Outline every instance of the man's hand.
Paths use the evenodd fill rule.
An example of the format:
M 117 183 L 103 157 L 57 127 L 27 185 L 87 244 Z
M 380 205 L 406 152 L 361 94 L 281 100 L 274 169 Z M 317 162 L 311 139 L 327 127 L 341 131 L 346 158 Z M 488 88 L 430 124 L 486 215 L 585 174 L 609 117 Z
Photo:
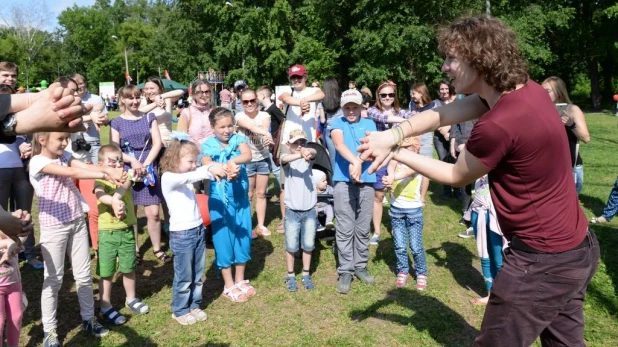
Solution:
M 15 117 L 17 121 L 16 130 L 17 134 L 29 134 L 42 131 L 71 132 L 84 131 L 83 127 L 81 117 L 92 109 L 92 105 L 86 105 L 81 103 L 81 99 L 73 95 L 73 92 L 67 88 L 62 87 L 59 83 L 53 83 L 48 89 L 39 93 L 33 97 L 33 103 L 26 109 L 16 113 Z

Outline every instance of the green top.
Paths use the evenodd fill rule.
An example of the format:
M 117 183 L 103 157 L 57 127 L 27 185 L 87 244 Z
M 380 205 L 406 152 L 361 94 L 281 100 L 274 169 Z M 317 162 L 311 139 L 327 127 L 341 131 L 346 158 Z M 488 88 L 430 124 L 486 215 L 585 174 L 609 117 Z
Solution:
M 137 219 L 134 210 L 132 195 L 128 188 L 121 200 L 125 203 L 126 216 L 122 221 L 115 217 L 112 206 L 97 201 L 98 210 L 99 214 L 98 225 L 99 230 L 120 230 L 127 229 L 137 223 Z M 105 194 L 112 196 L 116 192 L 117 186 L 107 181 L 97 179 L 95 182 L 95 188 L 100 187 L 104 190 Z

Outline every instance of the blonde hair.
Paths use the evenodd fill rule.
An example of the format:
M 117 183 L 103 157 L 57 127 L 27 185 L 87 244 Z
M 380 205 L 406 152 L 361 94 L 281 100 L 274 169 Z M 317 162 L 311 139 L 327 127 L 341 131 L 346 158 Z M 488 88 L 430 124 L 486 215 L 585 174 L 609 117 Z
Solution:
M 560 78 L 555 76 L 551 76 L 544 80 L 542 84 L 546 84 L 546 83 L 550 85 L 554 93 L 555 97 L 555 103 L 565 103 L 570 104 L 572 103 L 569 97 L 565 82 Z
M 176 170 L 183 155 L 188 154 L 194 155 L 196 158 L 200 153 L 200 151 L 196 144 L 190 141 L 182 140 L 172 139 L 170 143 L 162 157 L 160 163 L 161 172 L 177 172 Z
M 122 101 L 122 99 L 128 98 L 131 97 L 140 98 L 141 96 L 141 92 L 139 88 L 136 87 L 138 86 L 132 85 L 128 85 L 123 87 L 118 91 L 119 99 L 120 99 L 119 106 L 120 110 L 124 112 L 125 111 L 125 107 Z
M 105 159 L 105 155 L 109 153 L 114 153 L 123 155 L 122 154 L 122 150 L 117 145 L 113 144 L 108 144 L 101 147 L 98 152 L 98 158 L 99 162 L 101 162 Z
M 32 135 L 32 156 L 36 155 L 41 154 L 42 150 L 42 146 L 40 142 L 39 141 L 39 137 L 43 137 L 47 140 L 52 132 L 37 132 Z

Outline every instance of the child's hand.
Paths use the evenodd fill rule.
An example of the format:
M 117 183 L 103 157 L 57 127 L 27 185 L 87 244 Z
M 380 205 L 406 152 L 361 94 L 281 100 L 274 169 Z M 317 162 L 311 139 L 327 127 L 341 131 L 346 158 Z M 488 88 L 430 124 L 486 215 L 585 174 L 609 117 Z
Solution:
M 229 160 L 227 164 L 227 180 L 229 181 L 236 178 L 238 175 L 240 171 L 240 166 L 236 164 L 233 160 Z
M 32 147 L 30 143 L 23 142 L 19 147 L 19 148 L 21 159 L 26 159 L 31 157 L 32 155 Z
M 10 259 L 12 257 L 16 257 L 19 253 L 23 248 L 24 247 L 20 244 L 22 243 L 12 242 L 7 248 L 6 252 L 3 252 L 1 257 L 0 258 L 0 264 L 2 264 L 7 263 Z
M 21 220 L 22 224 L 22 232 L 16 236 L 20 237 L 24 237 L 29 235 L 33 230 L 33 226 L 31 214 L 27 211 L 17 210 L 11 213 L 14 217 L 15 217 Z
M 392 188 L 392 186 L 394 182 L 394 176 L 388 176 L 388 175 L 382 177 L 382 182 L 384 186 L 388 188 Z
M 357 158 L 354 162 L 349 165 L 349 172 L 350 176 L 355 182 L 362 183 L 361 177 L 362 169 L 362 162 L 361 160 Z
M 307 161 L 310 161 L 312 156 L 312 153 L 310 149 L 308 148 L 302 148 L 300 151 L 301 157 Z
M 227 176 L 227 168 L 225 165 L 221 164 L 213 164 L 208 170 L 210 173 L 214 175 L 218 183 L 221 179 Z
M 306 99 L 301 99 L 300 102 L 301 112 L 302 114 L 306 114 L 310 112 L 310 103 L 305 100 Z
M 114 214 L 119 220 L 123 220 L 126 216 L 126 211 L 124 202 L 122 200 L 115 198 L 112 199 L 112 203 L 111 205 L 114 212 Z
M 269 146 L 274 145 L 274 141 L 271 135 L 265 135 L 263 139 L 264 146 Z
M 110 181 L 117 185 L 123 185 L 126 181 L 127 177 L 127 173 L 121 168 L 108 168 L 110 167 L 106 168 L 105 172 L 109 178 Z

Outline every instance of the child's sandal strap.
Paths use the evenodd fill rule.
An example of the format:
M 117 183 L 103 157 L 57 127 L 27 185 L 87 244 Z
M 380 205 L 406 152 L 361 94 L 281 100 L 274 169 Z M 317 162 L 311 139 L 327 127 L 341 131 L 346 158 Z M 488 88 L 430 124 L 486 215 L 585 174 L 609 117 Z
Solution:
M 247 297 L 245 293 L 239 288 L 235 285 L 233 287 L 227 288 L 224 287 L 223 295 L 225 296 L 232 301 L 236 303 L 240 302 L 244 302 L 247 301 Z M 234 294 L 234 290 L 239 290 L 235 293 Z M 245 298 L 241 300 L 241 296 Z
M 135 298 L 130 302 L 126 302 L 126 306 L 134 312 L 140 314 L 144 314 L 148 312 L 149 310 L 148 306 L 143 303 L 139 298 Z
M 126 323 L 126 318 L 113 308 L 111 308 L 105 312 L 101 312 L 101 317 L 107 322 L 116 326 Z
M 153 252 L 156 258 L 165 263 L 168 263 L 173 259 L 169 256 L 162 250 L 154 251 L 153 249 Z
M 249 284 L 249 280 L 243 280 L 235 284 L 236 287 L 244 293 L 247 297 L 253 296 L 256 294 L 256 290 L 253 286 Z

